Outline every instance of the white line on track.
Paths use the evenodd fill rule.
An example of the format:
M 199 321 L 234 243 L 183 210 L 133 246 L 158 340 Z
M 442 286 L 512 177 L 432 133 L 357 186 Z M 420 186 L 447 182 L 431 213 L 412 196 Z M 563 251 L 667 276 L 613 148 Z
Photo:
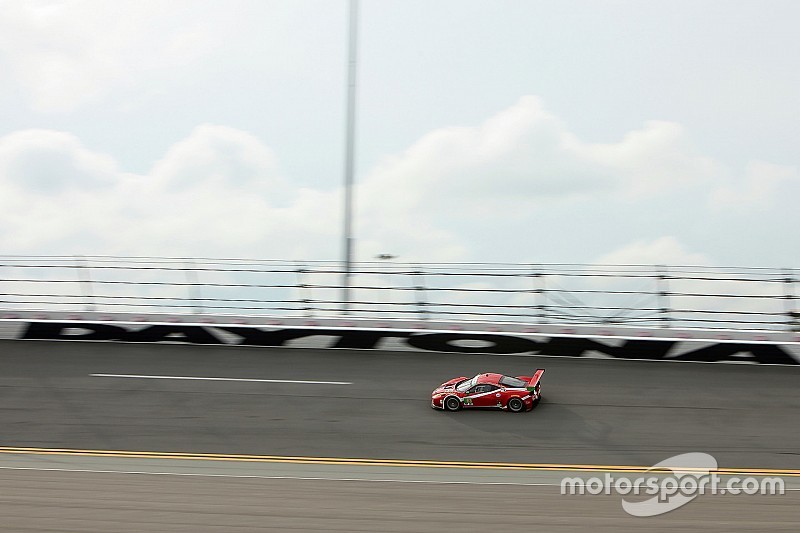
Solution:
M 143 471 L 113 470 L 83 469 L 55 468 L 23 467 L 10 467 L 0 466 L 0 470 L 12 470 L 56 472 L 98 473 L 109 474 L 126 474 L 195 477 L 224 478 L 263 479 L 286 480 L 340 481 L 355 482 L 406 483 L 449 485 L 491 485 L 532 486 L 559 486 L 559 484 L 549 483 L 500 482 L 465 481 L 461 480 L 437 480 L 403 479 L 350 478 L 340 477 L 277 476 L 248 474 L 216 474 L 185 472 Z
M 181 380 L 221 381 L 246 382 L 276 383 L 305 384 L 340 385 L 352 385 L 352 382 L 334 381 L 296 380 L 266 379 L 233 378 L 215 377 L 177 376 L 141 375 L 107 374 L 96 373 L 94 374 L 88 374 L 92 377 L 121 378 L 144 379 Z
M 264 479 L 271 480 L 331 481 L 350 482 L 395 483 L 443 485 L 474 485 L 559 487 L 562 483 L 524 482 L 498 482 L 482 481 L 448 480 L 402 479 L 380 478 L 373 478 L 290 476 L 278 476 L 247 474 L 217 474 L 185 472 L 147 471 L 123 470 L 87 469 L 53 468 L 27 467 L 14 467 L 0 466 L 0 470 L 55 472 L 91 473 L 104 474 L 120 474 L 166 476 L 216 478 Z M 784 490 L 788 492 L 800 491 L 800 487 L 785 487 Z

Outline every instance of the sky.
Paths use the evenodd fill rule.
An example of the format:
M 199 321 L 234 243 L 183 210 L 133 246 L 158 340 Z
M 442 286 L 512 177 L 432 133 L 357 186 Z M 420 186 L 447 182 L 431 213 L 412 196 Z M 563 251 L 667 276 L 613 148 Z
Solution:
M 795 206 L 800 196 L 800 56 L 800 3 L 795 1 L 667 0 L 360 0 L 355 171 L 356 259 L 391 253 L 398 261 L 643 264 L 798 267 L 800 258 Z M 68 1 L 0 0 L 0 255 L 110 255 L 304 260 L 341 258 L 344 163 L 348 1 L 344 0 L 76 0 Z

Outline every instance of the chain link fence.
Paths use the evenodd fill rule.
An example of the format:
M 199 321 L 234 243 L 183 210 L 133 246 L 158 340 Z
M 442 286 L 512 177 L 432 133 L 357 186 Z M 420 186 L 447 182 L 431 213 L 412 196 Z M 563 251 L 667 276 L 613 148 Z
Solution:
M 357 263 L 353 267 L 349 305 L 342 302 L 342 263 L 331 261 L 276 261 L 164 258 L 56 256 L 0 256 L 0 312 L 29 311 L 159 313 L 325 318 L 346 315 L 356 318 L 405 319 L 587 325 L 632 325 L 644 327 L 800 331 L 797 297 L 798 269 L 572 264 L 513 264 L 485 263 L 409 264 L 389 260 Z

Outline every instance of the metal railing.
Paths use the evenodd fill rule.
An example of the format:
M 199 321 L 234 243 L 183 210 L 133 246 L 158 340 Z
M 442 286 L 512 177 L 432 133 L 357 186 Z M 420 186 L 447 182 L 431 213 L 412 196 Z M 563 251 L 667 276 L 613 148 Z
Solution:
M 568 264 L 493 264 L 473 263 L 417 264 L 381 261 L 354 263 L 347 316 L 365 318 L 410 318 L 424 320 L 507 322 L 538 324 L 612 324 L 648 327 L 796 331 L 800 326 L 797 302 L 798 269 Z M 0 256 L 0 311 L 85 311 L 186 314 L 327 317 L 341 316 L 345 307 L 341 299 L 341 263 L 330 261 L 274 261 L 171 258 L 54 256 L 42 257 Z

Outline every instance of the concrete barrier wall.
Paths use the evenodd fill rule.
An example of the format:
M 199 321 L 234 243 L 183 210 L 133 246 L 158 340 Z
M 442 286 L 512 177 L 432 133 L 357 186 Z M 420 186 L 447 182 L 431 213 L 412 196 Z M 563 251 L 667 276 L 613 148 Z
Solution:
M 571 328 L 553 325 L 536 327 L 517 325 L 500 331 L 499 325 L 454 323 L 374 323 L 344 320 L 310 321 L 301 319 L 270 324 L 249 324 L 240 319 L 216 320 L 212 323 L 157 320 L 131 321 L 129 317 L 107 317 L 103 321 L 94 316 L 71 317 L 23 318 L 0 320 L 0 339 L 30 340 L 159 343 L 229 346 L 271 346 L 332 349 L 386 350 L 451 353 L 489 353 L 501 355 L 533 355 L 676 361 L 800 365 L 800 342 L 791 333 L 776 338 L 755 334 L 745 337 L 742 332 L 697 332 L 595 328 Z

